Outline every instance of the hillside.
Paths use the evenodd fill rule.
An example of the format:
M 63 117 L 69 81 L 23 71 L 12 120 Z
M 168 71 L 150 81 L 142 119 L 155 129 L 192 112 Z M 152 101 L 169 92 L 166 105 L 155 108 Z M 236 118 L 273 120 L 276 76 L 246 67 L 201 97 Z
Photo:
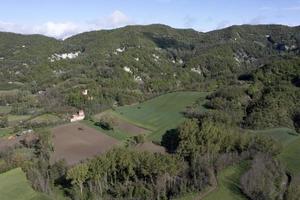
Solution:
M 241 199 L 271 199 L 292 200 L 297 199 L 299 176 L 300 90 L 300 28 L 277 25 L 250 25 L 234 26 L 206 33 L 202 33 L 191 29 L 176 29 L 163 25 L 156 24 L 145 26 L 129 26 L 117 29 L 87 32 L 69 38 L 63 41 L 39 35 L 22 35 L 10 33 L 0 33 L 0 136 L 0 168 L 2 179 L 9 178 L 3 186 L 12 189 L 7 198 L 19 190 L 27 192 L 29 196 L 39 195 L 29 187 L 21 170 L 8 171 L 20 166 L 34 189 L 54 197 L 58 194 L 71 199 L 174 199 L 204 192 L 215 187 L 214 193 L 208 194 L 207 199 L 215 199 L 219 197 Z M 77 112 L 86 119 L 80 123 L 69 123 L 71 116 Z M 13 174 L 18 174 L 18 180 L 13 179 Z M 21 179 L 20 187 L 14 183 Z M 217 188 L 215 183 L 218 178 Z
M 69 106 L 78 108 L 83 107 L 90 112 L 102 110 L 103 106 L 108 107 L 115 103 L 122 105 L 133 103 L 155 95 L 178 90 L 206 90 L 216 88 L 225 83 L 236 81 L 236 77 L 246 72 L 251 71 L 267 63 L 275 58 L 299 55 L 300 27 L 291 27 L 276 25 L 265 25 L 253 26 L 247 25 L 230 27 L 225 29 L 204 33 L 189 29 L 176 29 L 163 25 L 151 25 L 147 26 L 128 26 L 123 28 L 83 33 L 61 41 L 39 35 L 22 35 L 10 33 L 0 33 L 0 66 L 1 70 L 0 77 L 0 90 L 15 89 L 25 90 L 34 95 L 41 91 L 46 91 L 47 95 L 52 96 L 55 108 L 62 106 L 64 108 L 58 110 L 65 111 Z M 84 89 L 89 89 L 93 96 L 95 101 L 84 102 L 80 100 L 80 92 Z M 54 105 L 37 105 L 44 108 Z M 60 94 L 54 96 L 53 89 Z M 0 100 L 2 106 L 4 102 Z M 57 100 L 60 105 L 56 105 Z

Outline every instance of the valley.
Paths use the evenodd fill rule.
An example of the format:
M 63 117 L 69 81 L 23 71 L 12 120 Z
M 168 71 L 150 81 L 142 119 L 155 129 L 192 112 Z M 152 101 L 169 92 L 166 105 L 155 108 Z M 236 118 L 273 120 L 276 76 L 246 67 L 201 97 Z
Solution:
M 204 33 L 189 29 L 177 29 L 161 24 L 153 24 L 144 26 L 136 25 L 116 29 L 86 32 L 61 40 L 39 35 L 28 35 L 0 32 L 0 199 L 30 200 L 39 199 L 150 199 L 176 199 L 183 200 L 202 199 L 207 200 L 222 199 L 226 200 L 263 199 L 297 200 L 300 170 L 299 152 L 300 110 L 300 92 L 299 88 L 300 66 L 299 50 L 300 28 L 280 25 L 240 25 Z

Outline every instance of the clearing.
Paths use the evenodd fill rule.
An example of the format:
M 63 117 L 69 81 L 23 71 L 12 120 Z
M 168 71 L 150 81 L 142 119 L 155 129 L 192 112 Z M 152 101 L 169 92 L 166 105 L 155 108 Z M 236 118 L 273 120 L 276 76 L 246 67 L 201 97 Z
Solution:
M 20 169 L 22 168 L 17 168 L 1 174 L 0 175 L 0 188 L 1 200 L 50 200 L 46 196 L 38 193 L 33 190 L 30 185 L 26 178 L 25 173 Z
M 205 101 L 205 97 L 207 96 L 208 92 L 176 92 L 172 93 L 169 93 L 152 99 L 137 105 L 125 106 L 117 108 L 113 113 L 116 116 L 124 120 L 137 126 L 152 131 L 148 136 L 151 140 L 160 142 L 163 134 L 170 129 L 176 128 L 179 124 L 183 122 L 184 118 L 182 113 L 186 107 L 191 105 L 201 98 Z
M 285 146 L 282 152 L 279 156 L 279 158 L 282 162 L 286 164 L 287 168 L 292 174 L 293 175 L 299 175 L 300 173 L 300 139 L 298 136 L 298 139 L 297 139 Z
M 40 115 L 29 120 L 28 123 L 33 124 L 53 124 L 58 123 L 62 120 L 57 116 L 52 114 L 42 114 L 44 115 Z
M 291 175 L 299 175 L 300 173 L 300 156 L 299 158 L 300 152 L 300 138 L 299 134 L 297 134 L 295 130 L 287 128 L 273 128 L 275 129 L 270 129 L 259 131 L 255 131 L 255 133 L 262 134 L 269 136 L 280 142 L 283 146 L 283 148 L 282 152 L 279 156 L 279 159 L 285 164 L 286 164 L 287 169 L 293 174 Z
M 262 130 L 260 130 L 250 131 L 257 134 L 262 134 L 266 136 L 269 136 L 276 140 L 285 146 L 290 143 L 299 138 L 299 136 L 296 132 L 295 130 L 288 128 L 272 128 L 270 129 Z
M 246 171 L 248 167 L 248 163 L 247 162 L 243 162 L 240 164 L 238 164 L 227 168 L 222 171 L 218 176 L 218 185 L 217 189 L 210 193 L 204 198 L 202 199 L 207 200 L 216 200 L 220 199 L 225 200 L 247 200 L 247 198 L 241 193 L 240 188 L 240 178 L 242 174 Z
M 77 163 L 88 158 L 90 158 L 96 155 L 101 154 L 106 152 L 115 146 L 119 144 L 118 140 L 117 140 L 102 133 L 81 123 L 73 123 L 59 126 L 52 129 L 54 149 L 54 152 L 51 157 L 51 163 L 62 159 L 66 160 L 67 164 L 72 165 Z

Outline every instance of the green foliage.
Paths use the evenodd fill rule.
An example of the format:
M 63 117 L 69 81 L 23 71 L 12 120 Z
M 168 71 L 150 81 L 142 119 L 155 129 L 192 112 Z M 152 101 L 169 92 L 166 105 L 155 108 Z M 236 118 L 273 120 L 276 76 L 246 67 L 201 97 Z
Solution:
M 284 194 L 286 189 L 285 185 L 287 184 L 288 180 L 282 167 L 279 162 L 273 159 L 267 155 L 257 155 L 254 159 L 252 163 L 251 169 L 248 170 L 241 178 L 241 183 L 243 192 L 251 199 L 283 199 Z
M 23 199 L 30 200 L 38 199 L 43 200 L 51 200 L 45 195 L 43 195 L 38 193 L 33 190 L 26 179 L 26 175 L 24 173 L 21 169 L 22 168 L 17 168 L 12 170 L 5 173 L 0 174 L 0 189 L 1 199 L 4 200 L 12 200 L 10 199 L 19 200 L 25 200 Z
M 87 180 L 88 176 L 88 171 L 89 169 L 87 164 L 79 164 L 69 170 L 68 171 L 67 175 L 67 179 L 70 179 L 72 184 L 77 186 L 80 188 L 80 192 L 82 195 L 83 191 L 83 183 Z
M 8 117 L 6 116 L 0 116 L 0 128 L 6 128 L 8 125 Z
M 117 124 L 117 122 L 113 116 L 107 115 L 103 115 L 105 116 L 102 116 L 99 122 L 96 122 L 96 126 L 97 125 L 103 128 L 104 129 L 109 130 L 113 130 L 114 128 Z
M 187 119 L 179 128 L 179 145 L 177 151 L 179 154 L 188 159 L 192 159 L 195 155 L 200 154 L 216 155 L 221 153 L 238 152 L 248 151 L 251 149 L 255 151 L 262 152 L 267 152 L 276 155 L 280 152 L 281 148 L 279 144 L 270 138 L 262 136 L 253 136 L 245 134 L 240 133 L 233 128 L 223 124 L 215 123 L 211 121 L 206 119 L 202 119 L 201 123 L 194 119 Z
M 80 164 L 70 169 L 68 173 L 67 177 L 71 179 L 72 183 L 83 189 L 86 185 L 90 185 L 92 187 L 86 187 L 87 195 L 97 196 L 106 196 L 119 199 L 133 198 L 134 199 L 155 199 L 159 197 L 163 199 L 167 197 L 168 193 L 172 191 L 172 185 L 175 185 L 176 178 L 182 171 L 184 165 L 181 160 L 175 157 L 167 155 L 155 154 L 144 152 L 137 152 L 121 148 L 123 149 L 116 149 L 109 152 L 106 155 L 93 159 L 86 164 Z

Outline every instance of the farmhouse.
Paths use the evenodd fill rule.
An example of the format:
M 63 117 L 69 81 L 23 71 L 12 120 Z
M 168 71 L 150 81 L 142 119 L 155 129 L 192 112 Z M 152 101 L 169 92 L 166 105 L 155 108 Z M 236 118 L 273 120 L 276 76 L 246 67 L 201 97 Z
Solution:
M 86 89 L 82 91 L 82 95 L 85 96 L 89 95 L 88 94 L 88 90 Z
M 80 111 L 76 114 L 72 115 L 71 119 L 69 120 L 72 122 L 74 122 L 82 120 L 85 118 L 85 115 L 83 110 L 78 110 Z

